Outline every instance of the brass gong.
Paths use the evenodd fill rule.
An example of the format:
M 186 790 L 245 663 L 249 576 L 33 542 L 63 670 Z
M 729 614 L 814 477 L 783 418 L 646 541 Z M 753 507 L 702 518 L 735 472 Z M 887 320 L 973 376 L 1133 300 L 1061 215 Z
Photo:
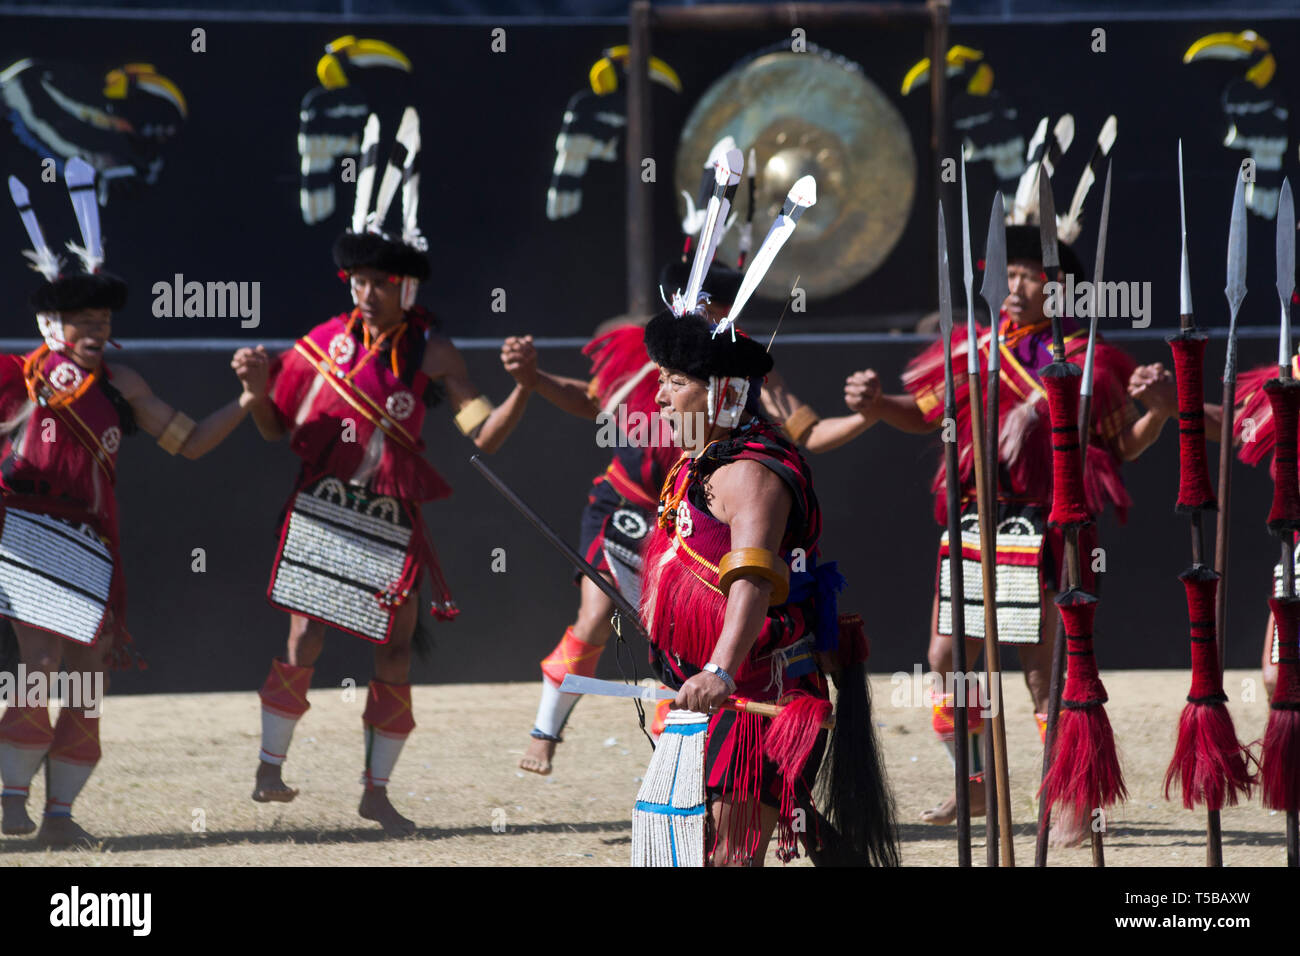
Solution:
M 786 298 L 797 275 L 809 298 L 826 298 L 851 287 L 875 271 L 899 240 L 908 220 L 915 192 L 916 161 L 905 122 L 885 96 L 852 61 L 809 46 L 809 52 L 774 51 L 744 61 L 718 80 L 694 107 L 684 127 L 676 158 L 675 176 L 679 209 L 684 209 L 683 190 L 695 197 L 702 167 L 714 142 L 730 134 L 748 161 L 751 146 L 755 150 L 757 171 L 752 255 L 757 250 L 793 183 L 805 174 L 816 177 L 818 202 L 805 213 L 757 292 L 768 299 Z M 748 213 L 747 184 L 743 177 L 732 207 L 741 214 L 720 245 L 717 261 L 735 265 L 741 224 Z

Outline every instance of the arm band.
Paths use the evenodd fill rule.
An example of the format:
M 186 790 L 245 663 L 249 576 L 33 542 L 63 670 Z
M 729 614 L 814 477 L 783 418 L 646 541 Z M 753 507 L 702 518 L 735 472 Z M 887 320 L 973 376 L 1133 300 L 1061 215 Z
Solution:
M 176 411 L 157 440 L 157 444 L 170 455 L 176 455 L 185 444 L 197 427 L 197 423 L 182 412 Z
M 725 595 L 738 577 L 752 575 L 767 579 L 773 586 L 768 605 L 778 605 L 785 602 L 789 593 L 789 568 L 775 552 L 761 548 L 741 548 L 727 552 L 719 566 L 719 587 Z
M 458 411 L 454 416 L 456 425 L 463 435 L 469 436 L 485 422 L 495 408 L 492 404 L 484 395 L 478 395 Z
M 783 426 L 790 439 L 796 443 L 801 443 L 811 429 L 820 419 L 816 412 L 808 405 L 801 405 L 786 419 Z

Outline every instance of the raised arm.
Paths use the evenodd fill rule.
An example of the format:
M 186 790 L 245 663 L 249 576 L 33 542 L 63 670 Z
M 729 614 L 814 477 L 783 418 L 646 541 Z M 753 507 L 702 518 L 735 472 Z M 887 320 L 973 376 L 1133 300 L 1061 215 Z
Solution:
M 160 446 L 171 454 L 180 454 L 189 459 L 197 459 L 214 448 L 224 440 L 247 414 L 253 398 L 245 391 L 240 397 L 219 408 L 197 423 L 154 394 L 141 376 L 133 370 L 121 366 L 114 368 L 114 383 L 131 406 L 140 429 L 156 438 Z
M 821 453 L 843 445 L 870 427 L 871 421 L 859 413 L 821 419 L 811 407 L 803 402 L 789 390 L 782 376 L 774 371 L 769 374 L 762 391 L 762 403 L 769 417 L 783 424 L 791 439 L 813 453 Z
M 443 383 L 459 429 L 482 451 L 491 454 L 500 447 L 521 418 L 531 391 L 518 383 L 502 405 L 494 407 L 471 381 L 462 355 L 449 340 L 440 336 L 430 336 L 424 359 L 423 371 L 431 379 Z
M 563 377 L 538 369 L 536 362 L 536 353 L 532 336 L 507 337 L 502 347 L 501 360 L 503 365 L 520 386 L 532 390 L 549 402 L 562 410 L 585 420 L 594 420 L 599 410 L 598 406 L 589 393 L 589 383 L 585 380 Z
M 731 549 L 755 548 L 778 553 L 792 505 L 791 494 L 779 477 L 769 469 L 754 461 L 740 460 L 719 468 L 709 479 L 714 515 L 730 526 Z M 727 594 L 722 631 L 710 661 L 734 677 L 760 635 L 766 617 L 773 583 L 759 574 L 743 574 L 733 581 Z M 729 695 L 729 688 L 717 675 L 703 671 L 684 683 L 673 705 L 704 713 L 721 704 Z

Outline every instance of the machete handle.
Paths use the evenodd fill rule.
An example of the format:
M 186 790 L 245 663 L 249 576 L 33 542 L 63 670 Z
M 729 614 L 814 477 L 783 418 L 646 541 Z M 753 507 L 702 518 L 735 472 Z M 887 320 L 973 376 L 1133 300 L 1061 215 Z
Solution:
M 748 713 L 770 718 L 775 718 L 786 708 L 782 705 L 755 701 L 737 697 L 724 702 L 722 708 L 742 713 Z M 829 730 L 834 728 L 834 717 L 830 717 L 820 723 L 820 728 Z

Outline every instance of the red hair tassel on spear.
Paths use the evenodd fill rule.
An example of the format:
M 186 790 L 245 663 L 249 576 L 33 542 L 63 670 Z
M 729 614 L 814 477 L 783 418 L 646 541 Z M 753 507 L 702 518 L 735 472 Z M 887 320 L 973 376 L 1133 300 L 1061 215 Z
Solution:
M 1087 433 L 1087 422 L 1080 423 L 1081 369 L 1065 360 L 1064 336 L 1060 316 L 1052 315 L 1054 362 L 1041 370 L 1042 383 L 1047 394 L 1052 430 L 1053 490 L 1049 523 L 1064 528 L 1067 590 L 1055 600 L 1063 620 L 1067 647 L 1065 684 L 1058 700 L 1051 701 L 1052 710 L 1060 708 L 1053 734 L 1049 733 L 1050 763 L 1040 784 L 1041 807 L 1036 864 L 1046 864 L 1047 826 L 1051 809 L 1059 803 L 1066 816 L 1080 829 L 1093 813 L 1126 798 L 1126 791 L 1118 761 L 1113 732 L 1104 708 L 1107 698 L 1093 654 L 1093 620 L 1098 599 L 1080 588 L 1079 528 L 1092 520 L 1086 501 L 1083 476 L 1084 454 L 1080 433 Z M 1053 277 L 1059 264 L 1054 203 L 1048 175 L 1043 170 L 1040 174 L 1040 221 L 1044 270 Z M 1093 865 L 1105 865 L 1101 831 L 1092 828 Z M 1108 189 L 1102 219 L 1108 216 Z M 1090 329 L 1090 338 L 1095 339 L 1095 322 Z
M 1247 762 L 1248 750 L 1240 744 L 1227 709 L 1216 637 L 1216 600 L 1220 575 L 1205 564 L 1204 512 L 1219 509 L 1210 481 L 1206 450 L 1203 369 L 1206 335 L 1197 330 L 1192 310 L 1186 242 L 1186 223 L 1182 192 L 1182 156 L 1179 144 L 1180 204 L 1183 214 L 1183 239 L 1180 290 L 1180 331 L 1167 339 L 1173 353 L 1179 409 L 1179 442 L 1180 476 L 1176 512 L 1189 516 L 1192 535 L 1192 565 L 1179 576 L 1185 587 L 1191 638 L 1192 684 L 1179 723 L 1176 746 L 1165 780 L 1166 800 L 1175 785 L 1181 788 L 1184 807 L 1205 806 L 1207 813 L 1207 866 L 1222 866 L 1220 810 L 1249 794 L 1253 782 Z M 1240 298 L 1234 299 L 1235 283 L 1244 280 L 1244 254 L 1230 260 L 1227 292 L 1230 304 L 1239 306 Z M 1238 222 L 1234 220 L 1229 243 L 1244 242 L 1244 205 Z

